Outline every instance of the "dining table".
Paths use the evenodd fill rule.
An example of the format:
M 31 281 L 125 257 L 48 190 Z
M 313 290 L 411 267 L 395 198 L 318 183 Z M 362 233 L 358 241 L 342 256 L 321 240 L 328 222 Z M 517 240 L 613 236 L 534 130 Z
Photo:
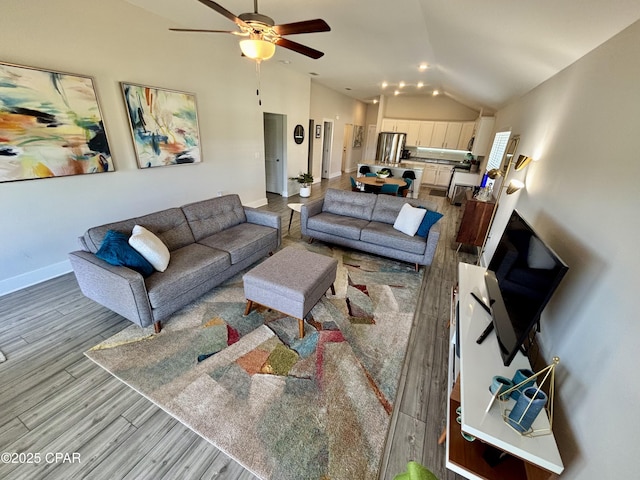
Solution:
M 360 176 L 356 178 L 356 182 L 359 182 L 363 184 L 376 187 L 380 187 L 385 184 L 396 184 L 400 187 L 403 187 L 407 185 L 406 181 L 401 178 L 390 177 L 382 178 L 370 176 Z

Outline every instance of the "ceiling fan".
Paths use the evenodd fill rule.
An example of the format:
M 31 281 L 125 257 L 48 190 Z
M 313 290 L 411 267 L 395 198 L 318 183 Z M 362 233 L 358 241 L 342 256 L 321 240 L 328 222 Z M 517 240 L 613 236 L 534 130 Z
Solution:
M 271 58 L 275 52 L 276 45 L 286 48 L 314 59 L 322 57 L 324 53 L 296 42 L 282 37 L 288 35 L 331 31 L 329 26 L 323 19 L 317 19 L 286 24 L 276 25 L 273 19 L 258 12 L 257 0 L 254 0 L 254 13 L 243 13 L 237 16 L 211 0 L 198 0 L 198 1 L 231 20 L 238 26 L 239 30 L 234 31 L 172 28 L 170 30 L 183 32 L 228 33 L 244 37 L 240 42 L 240 47 L 244 55 L 259 62 Z

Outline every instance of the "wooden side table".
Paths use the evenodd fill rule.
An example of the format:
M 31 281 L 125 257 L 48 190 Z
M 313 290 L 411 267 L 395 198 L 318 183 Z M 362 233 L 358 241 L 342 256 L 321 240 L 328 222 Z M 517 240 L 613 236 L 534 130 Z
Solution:
M 466 201 L 465 208 L 456 239 L 459 244 L 458 250 L 462 244 L 472 245 L 477 247 L 482 246 L 489 226 L 495 205 L 495 200 L 487 201 L 481 201 L 471 198 Z

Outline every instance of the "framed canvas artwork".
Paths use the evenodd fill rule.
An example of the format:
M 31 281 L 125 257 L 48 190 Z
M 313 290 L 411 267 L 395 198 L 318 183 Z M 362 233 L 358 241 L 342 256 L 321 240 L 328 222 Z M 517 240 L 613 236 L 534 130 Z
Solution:
M 0 182 L 5 182 L 107 172 L 114 171 L 109 145 L 92 78 L 85 76 L 10 64 L 0 63 Z
M 194 94 L 122 82 L 121 84 L 127 111 L 139 168 L 148 168 L 161 166 L 197 163 L 201 162 L 200 140 L 195 98 Z
M 354 127 L 353 140 L 353 148 L 361 148 L 362 146 L 364 134 L 364 127 L 359 125 L 355 125 Z

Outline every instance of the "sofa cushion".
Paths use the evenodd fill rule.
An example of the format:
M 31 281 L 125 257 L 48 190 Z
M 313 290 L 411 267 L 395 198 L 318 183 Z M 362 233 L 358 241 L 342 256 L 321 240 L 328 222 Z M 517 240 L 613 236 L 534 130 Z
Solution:
M 131 235 L 131 232 L 136 223 L 136 218 L 124 220 L 94 227 L 87 230 L 83 236 L 83 245 L 85 245 L 90 252 L 95 254 L 101 246 L 109 230 L 111 230 L 126 234 L 127 238 Z
M 367 226 L 369 220 L 357 219 L 352 217 L 323 212 L 308 219 L 307 224 L 307 229 L 321 232 L 359 241 L 362 229 Z M 309 232 L 311 235 L 313 232 Z
M 376 195 L 367 194 L 356 192 L 332 189 L 327 189 L 324 199 L 322 210 L 323 212 L 365 220 L 371 220 L 373 211 L 376 201 Z
M 403 205 L 412 203 L 402 197 L 395 197 L 388 195 L 379 195 L 374 208 L 371 220 L 391 224 L 395 222 L 403 206 Z
M 424 254 L 426 247 L 426 239 L 416 236 L 409 236 L 393 228 L 393 226 L 386 223 L 371 221 L 362 231 L 361 236 L 361 240 L 367 242 L 403 251 L 420 255 Z
M 192 234 L 184 214 L 180 208 L 170 208 L 136 218 L 136 224 L 142 226 L 157 236 L 167 247 L 171 251 L 178 249 L 195 242 L 195 240 Z
M 196 242 L 200 240 L 239 224 L 246 222 L 245 212 L 238 195 L 227 195 L 189 204 L 181 207 L 189 223 L 191 229 Z
M 261 249 L 273 245 L 277 245 L 278 239 L 278 230 L 273 228 L 249 223 L 243 223 L 224 230 L 208 237 L 201 239 L 198 243 L 214 248 L 228 252 L 230 254 L 231 264 L 235 264 L 240 262 L 252 255 Z
M 109 230 L 106 235 L 102 244 L 96 254 L 97 257 L 114 266 L 124 266 L 136 271 L 145 277 L 151 275 L 155 270 L 153 266 L 142 255 L 129 245 L 128 241 L 129 237 L 127 234 L 113 230 Z
M 165 272 L 155 272 L 145 280 L 149 298 L 152 308 L 166 305 L 201 284 L 205 281 L 229 268 L 230 264 L 229 254 L 197 243 L 193 243 L 172 252 L 172 259 Z
M 135 225 L 132 231 L 132 234 L 128 241 L 130 245 L 152 265 L 157 270 L 161 272 L 165 272 L 170 260 L 170 252 L 164 243 L 155 235 L 140 225 Z

